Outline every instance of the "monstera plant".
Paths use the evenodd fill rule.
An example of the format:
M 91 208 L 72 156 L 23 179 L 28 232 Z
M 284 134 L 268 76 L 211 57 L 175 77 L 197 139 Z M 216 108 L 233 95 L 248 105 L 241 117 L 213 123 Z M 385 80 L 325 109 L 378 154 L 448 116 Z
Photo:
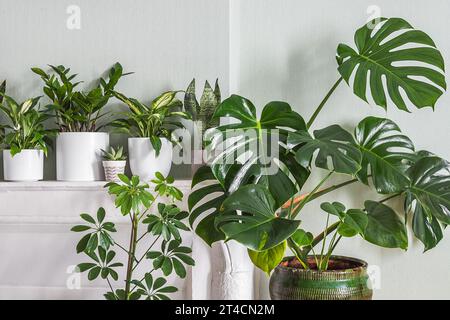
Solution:
M 389 104 L 406 111 L 408 102 L 418 108 L 433 107 L 446 88 L 443 58 L 430 37 L 401 18 L 381 18 L 359 28 L 355 34 L 356 49 L 341 43 L 337 50 L 337 67 L 340 77 L 330 90 L 307 122 L 285 102 L 268 102 L 258 118 L 255 106 L 246 98 L 234 95 L 222 102 L 213 117 L 233 117 L 232 124 L 220 126 L 206 133 L 207 143 L 216 153 L 211 162 L 197 171 L 192 182 L 193 191 L 189 197 L 190 221 L 197 233 L 209 244 L 222 240 L 234 240 L 247 247 L 250 258 L 256 266 L 269 274 L 275 267 L 270 286 L 272 298 L 370 298 L 372 293 L 366 284 L 365 263 L 352 260 L 341 261 L 332 255 L 341 238 L 359 236 L 371 243 L 382 247 L 408 249 L 407 223 L 411 215 L 413 233 L 424 245 L 426 251 L 435 247 L 443 236 L 443 228 L 450 223 L 450 168 L 447 162 L 431 152 L 416 150 L 412 142 L 392 120 L 370 116 L 359 122 L 351 133 L 337 124 L 310 132 L 310 128 L 333 92 L 344 79 L 356 95 L 367 102 L 366 92 L 370 92 L 373 102 L 386 109 Z M 304 229 L 299 219 L 308 203 L 335 190 L 356 183 L 372 186 L 379 195 L 365 201 L 363 207 L 347 209 L 341 202 L 323 202 L 320 206 L 325 215 L 315 213 L 326 220 L 326 228 L 316 236 Z M 332 287 L 336 282 L 323 287 L 311 283 L 311 275 L 306 273 L 302 283 L 300 273 L 285 275 L 293 268 L 313 270 L 324 273 L 330 270 L 351 269 L 342 280 L 340 288 Z M 303 191 L 311 170 L 325 170 L 325 175 L 312 190 Z M 404 199 L 403 210 L 388 206 L 386 201 L 394 198 Z M 349 176 L 347 180 L 337 184 L 328 185 L 330 177 L 339 175 Z M 287 247 L 295 256 L 283 259 Z M 335 276 L 328 275 L 327 282 Z M 277 151 L 268 155 L 267 150 Z

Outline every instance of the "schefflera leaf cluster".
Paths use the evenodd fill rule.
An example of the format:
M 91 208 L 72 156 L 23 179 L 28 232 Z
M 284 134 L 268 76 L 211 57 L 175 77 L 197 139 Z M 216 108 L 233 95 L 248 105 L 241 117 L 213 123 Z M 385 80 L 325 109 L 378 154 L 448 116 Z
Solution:
M 259 117 L 252 102 L 244 97 L 233 95 L 221 103 L 213 117 L 232 117 L 231 124 L 217 127 L 209 137 L 209 144 L 220 153 L 195 174 L 192 183 L 193 190 L 189 197 L 190 222 L 198 234 L 209 244 L 223 240 L 235 240 L 248 248 L 250 257 L 254 264 L 268 273 L 279 264 L 288 248 L 305 268 L 327 269 L 330 257 L 342 238 L 359 236 L 371 243 L 386 248 L 408 249 L 407 222 L 412 219 L 412 232 L 424 245 L 425 251 L 435 247 L 443 237 L 443 230 L 450 222 L 450 168 L 447 161 L 428 151 L 417 151 L 412 142 L 391 119 L 369 116 L 358 123 L 351 133 L 336 123 L 321 129 L 311 130 L 315 120 L 339 84 L 345 80 L 357 96 L 368 102 L 366 95 L 368 87 L 374 103 L 386 109 L 389 96 L 393 105 L 402 110 L 407 110 L 406 101 L 399 92 L 405 91 L 410 103 L 419 108 L 434 106 L 446 87 L 443 71 L 443 59 L 430 37 L 400 18 L 381 18 L 363 26 L 355 34 L 356 50 L 347 45 L 339 45 L 337 53 L 338 72 L 341 76 L 329 91 L 307 122 L 285 102 L 273 101 L 264 106 Z M 364 201 L 361 208 L 349 208 L 337 201 L 322 203 L 320 207 L 324 213 L 325 229 L 315 236 L 303 228 L 299 218 L 307 204 L 333 191 L 354 183 L 361 183 L 373 188 L 378 195 Z M 276 142 L 279 153 L 269 167 L 261 153 L 253 152 L 236 160 L 236 156 L 249 151 L 251 143 L 256 143 L 259 151 L 270 149 L 268 137 L 278 136 Z M 309 190 L 303 190 L 313 170 L 326 170 L 323 178 Z M 403 199 L 403 211 L 387 202 L 393 198 Z M 329 179 L 337 175 L 349 177 L 342 182 L 330 184 Z M 409 66 L 396 64 L 408 60 Z M 243 134 L 249 131 L 257 133 L 251 136 Z M 387 81 L 387 87 L 381 82 L 383 76 Z M 353 73 L 355 81 L 349 81 Z
M 189 214 L 178 208 L 175 202 L 182 201 L 183 193 L 173 185 L 174 181 L 172 177 L 164 177 L 159 171 L 151 182 L 154 192 L 150 192 L 150 184 L 141 182 L 138 176 L 134 176 L 130 179 L 124 175 L 119 175 L 120 183 L 112 182 L 105 185 L 111 195 L 115 197 L 115 204 L 123 216 L 130 217 L 130 241 L 127 247 L 117 242 L 114 235 L 117 231 L 114 223 L 106 220 L 106 211 L 100 207 L 95 217 L 85 213 L 79 215 L 87 224 L 73 226 L 72 231 L 85 233 L 76 246 L 77 253 L 83 253 L 92 261 L 80 263 L 78 267 L 80 272 L 87 272 L 88 280 L 93 281 L 99 277 L 106 280 L 110 289 L 104 296 L 109 300 L 135 300 L 139 299 L 156 300 L 164 300 L 169 299 L 169 294 L 179 290 L 168 283 L 166 278 L 173 273 L 184 279 L 187 274 L 187 266 L 193 266 L 196 262 L 190 257 L 191 249 L 182 245 L 182 232 L 191 230 L 183 221 Z M 122 256 L 116 255 L 116 250 L 122 250 Z M 156 245 L 160 245 L 160 250 L 156 250 Z M 120 272 L 124 272 L 123 276 L 119 276 Z

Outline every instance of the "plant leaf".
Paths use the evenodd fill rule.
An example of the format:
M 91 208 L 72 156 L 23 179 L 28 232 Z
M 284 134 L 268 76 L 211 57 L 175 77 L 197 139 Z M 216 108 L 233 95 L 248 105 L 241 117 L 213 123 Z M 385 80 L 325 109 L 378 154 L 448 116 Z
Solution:
M 273 247 L 267 250 L 261 251 L 255 251 L 248 248 L 248 253 L 250 258 L 254 265 L 262 270 L 269 275 L 272 270 L 282 261 L 286 248 L 288 242 L 284 241 Z
M 386 194 L 399 192 L 404 190 L 409 184 L 409 179 L 406 173 L 407 165 L 404 161 L 407 157 L 412 155 L 414 151 L 414 146 L 410 139 L 401 133 L 397 125 L 392 120 L 374 117 L 367 117 L 360 122 L 355 130 L 355 138 L 362 155 L 361 169 L 357 175 L 358 179 L 363 183 L 368 184 L 368 178 L 369 174 L 378 193 Z
M 261 251 L 269 249 L 277 245 L 285 240 L 295 232 L 301 221 L 280 218 L 275 215 L 275 201 L 266 188 L 260 185 L 247 185 L 240 188 L 226 199 L 223 203 L 222 211 L 225 212 L 238 210 L 242 211 L 242 215 L 235 214 L 229 215 L 222 215 L 216 218 L 216 223 L 229 239 L 234 239 L 252 250 Z
M 337 125 L 333 125 L 323 129 L 314 131 L 314 138 L 310 136 L 307 131 L 303 131 L 293 132 L 289 134 L 288 143 L 288 148 L 293 148 L 300 145 L 299 149 L 296 152 L 296 160 L 304 167 L 308 167 L 315 152 L 318 151 L 315 161 L 317 167 L 341 173 L 349 174 L 353 175 L 360 170 L 361 154 L 359 150 L 355 147 L 352 135 Z M 333 166 L 330 166 L 328 160 L 330 158 Z
M 347 45 L 341 43 L 337 49 L 338 71 L 348 84 L 352 86 L 355 94 L 365 101 L 367 86 L 369 86 L 372 97 L 376 104 L 386 109 L 387 105 L 386 93 L 390 95 L 392 101 L 399 109 L 407 111 L 406 103 L 401 95 L 400 88 L 405 92 L 409 99 L 418 109 L 429 106 L 434 108 L 436 101 L 442 94 L 446 87 L 445 79 L 443 74 L 427 66 L 421 66 L 425 63 L 444 71 L 444 62 L 441 54 L 437 49 L 432 39 L 422 31 L 414 29 L 408 22 L 399 18 L 377 18 L 366 24 L 355 32 L 355 41 L 358 52 Z M 353 72 L 355 74 L 353 84 L 348 83 Z M 385 77 L 387 86 L 386 91 L 381 80 Z M 391 38 L 388 37 L 398 31 L 404 31 Z M 369 83 L 367 83 L 368 74 L 370 77 Z M 423 77 L 423 80 L 416 77 Z M 408 64 L 404 65 L 405 60 Z
M 364 236 L 365 240 L 382 247 L 391 248 L 401 248 L 406 250 L 408 245 L 407 231 L 405 225 L 391 208 L 381 203 L 374 201 L 365 201 L 365 209 L 367 212 L 368 219 L 367 226 L 364 232 Z
M 411 180 L 411 184 L 407 189 L 406 193 L 405 208 L 407 213 L 410 209 L 414 212 L 413 223 L 413 230 L 415 235 L 424 245 L 426 250 L 433 248 L 442 238 L 442 231 L 438 223 L 440 222 L 445 225 L 450 224 L 450 175 L 448 162 L 436 156 L 425 156 L 414 163 L 412 167 L 408 170 L 408 174 Z

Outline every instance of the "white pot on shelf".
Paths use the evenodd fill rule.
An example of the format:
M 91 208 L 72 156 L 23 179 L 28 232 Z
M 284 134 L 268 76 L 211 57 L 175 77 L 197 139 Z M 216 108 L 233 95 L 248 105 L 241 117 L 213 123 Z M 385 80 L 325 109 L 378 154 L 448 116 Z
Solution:
M 25 149 L 19 153 L 12 156 L 9 150 L 3 150 L 4 179 L 7 181 L 38 181 L 43 179 L 44 158 L 44 154 L 42 150 L 29 149 Z
M 102 164 L 102 157 L 101 150 L 107 150 L 109 147 L 109 134 L 101 132 L 65 132 L 58 135 L 56 145 L 56 156 L 57 180 L 62 181 L 99 181 L 104 180 L 104 174 Z
M 147 182 L 155 178 L 155 172 L 161 172 L 166 178 L 170 171 L 172 164 L 173 149 L 172 144 L 167 138 L 161 138 L 161 149 L 159 154 L 157 157 L 149 138 L 128 138 L 128 148 L 130 168 L 133 175 L 139 176 L 141 180 Z
M 120 174 L 124 174 L 126 165 L 126 160 L 120 161 L 113 161 L 105 160 L 103 161 L 103 165 L 105 176 L 105 180 L 109 182 L 119 182 L 120 180 L 118 176 Z

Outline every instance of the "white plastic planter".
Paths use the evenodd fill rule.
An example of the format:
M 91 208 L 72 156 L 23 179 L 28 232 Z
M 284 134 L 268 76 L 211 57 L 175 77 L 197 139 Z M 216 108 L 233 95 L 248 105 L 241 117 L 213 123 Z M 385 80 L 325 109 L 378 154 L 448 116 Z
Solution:
M 124 174 L 125 169 L 126 165 L 126 160 L 120 161 L 108 161 L 104 160 L 103 163 L 104 170 L 105 174 L 105 180 L 109 182 L 119 182 L 120 180 L 118 176 L 120 174 Z
M 101 150 L 107 150 L 109 147 L 109 134 L 101 132 L 66 132 L 58 134 L 56 146 L 56 156 L 57 180 L 62 181 L 97 181 L 105 179 L 102 165 L 102 157 Z
M 13 156 L 11 155 L 10 150 L 3 150 L 4 179 L 8 181 L 37 181 L 43 179 L 44 155 L 42 150 L 25 149 L 19 153 Z
M 172 143 L 168 140 L 164 138 L 161 138 L 161 149 L 158 158 L 149 138 L 128 138 L 128 148 L 130 168 L 133 175 L 138 175 L 142 181 L 149 181 L 155 178 L 155 173 L 159 171 L 166 177 L 170 171 L 172 163 L 173 150 Z

